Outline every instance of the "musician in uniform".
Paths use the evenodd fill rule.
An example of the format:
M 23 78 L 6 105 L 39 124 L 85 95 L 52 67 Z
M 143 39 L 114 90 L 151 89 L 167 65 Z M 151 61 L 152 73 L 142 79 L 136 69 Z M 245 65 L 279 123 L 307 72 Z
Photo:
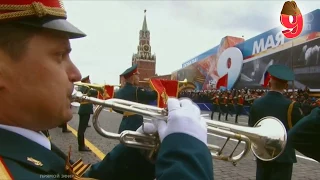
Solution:
M 287 131 L 300 119 L 303 117 L 302 111 L 297 103 L 291 101 L 283 95 L 284 89 L 287 89 L 288 81 L 294 81 L 294 74 L 292 70 L 288 67 L 283 65 L 273 65 L 268 68 L 267 72 L 269 73 L 270 77 L 269 87 L 270 91 L 264 96 L 255 100 L 250 110 L 249 122 L 249 126 L 253 127 L 257 122 L 260 119 L 267 116 L 272 116 L 278 118 L 282 122 L 285 127 Z M 274 160 L 269 162 L 265 162 L 257 159 L 256 179 L 259 180 L 275 180 L 273 179 L 290 180 L 291 179 L 292 173 L 293 163 L 297 162 L 294 148 L 293 148 L 291 143 L 287 143 L 287 145 L 282 155 Z
M 77 135 L 78 143 L 78 150 L 86 152 L 87 151 L 92 151 L 87 147 L 85 145 L 85 140 L 84 135 L 90 119 L 91 115 L 92 113 L 93 115 L 93 104 L 88 102 L 81 102 L 80 105 L 78 112 L 79 116 L 79 122 Z M 84 86 L 80 86 L 78 90 L 84 94 L 86 94 L 91 97 L 97 97 L 98 92 L 95 90 Z M 87 76 L 81 79 L 82 84 L 83 83 L 92 83 L 90 82 L 90 78 L 91 77 Z
M 148 104 L 149 103 L 156 100 L 157 98 L 157 92 L 155 91 L 149 91 L 142 88 L 138 87 L 139 83 L 139 73 L 137 68 L 137 64 L 134 64 L 133 66 L 125 70 L 120 76 L 123 76 L 125 80 L 125 84 L 123 88 L 119 89 L 115 94 L 115 98 L 117 98 L 131 101 L 135 102 Z M 124 114 L 119 128 L 118 133 L 120 133 L 125 130 L 137 130 L 137 128 L 141 126 L 143 122 L 143 116 L 134 113 L 128 112 L 120 112 L 120 113 Z M 115 111 L 119 113 L 116 109 Z
M 66 173 L 66 156 L 55 152 L 55 146 L 40 131 L 55 128 L 72 119 L 73 115 L 70 105 L 73 91 L 73 83 L 81 79 L 80 72 L 70 59 L 69 54 L 71 50 L 69 39 L 84 37 L 85 34 L 69 23 L 66 19 L 66 14 L 60 0 L 8 0 L 0 2 L 0 60 L 1 65 L 0 72 L 0 97 L 1 101 L 0 110 L 0 179 L 10 180 L 15 179 L 68 179 L 62 175 Z M 150 133 L 153 126 L 153 132 L 158 131 L 161 143 L 157 159 L 154 165 L 149 162 L 143 157 L 138 149 L 128 148 L 123 145 L 118 145 L 99 163 L 95 164 L 85 173 L 84 177 L 108 180 L 137 179 L 141 180 L 192 179 L 213 180 L 213 168 L 211 154 L 206 144 L 207 140 L 206 122 L 201 118 L 199 108 L 189 100 L 168 99 L 168 123 L 158 120 L 151 124 L 145 124 L 144 128 L 138 128 L 139 132 Z
M 312 110 L 310 114 L 306 116 L 298 122 L 297 123 L 293 128 L 289 130 L 288 135 L 288 141 L 292 143 L 294 148 L 301 153 L 308 157 L 312 158 L 317 161 L 320 162 L 320 146 L 319 141 L 320 133 L 319 128 L 320 130 L 320 107 L 317 107 Z

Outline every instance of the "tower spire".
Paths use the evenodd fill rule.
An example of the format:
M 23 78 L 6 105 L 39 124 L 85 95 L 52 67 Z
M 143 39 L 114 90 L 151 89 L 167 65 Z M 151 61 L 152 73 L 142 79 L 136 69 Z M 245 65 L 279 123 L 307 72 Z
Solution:
M 151 53 L 150 36 L 150 31 L 148 30 L 146 16 L 146 12 L 147 10 L 145 8 L 144 13 L 144 18 L 142 26 L 142 28 L 139 32 L 139 43 L 137 47 L 137 53 L 133 54 L 132 59 L 132 65 L 137 64 L 138 66 L 138 71 L 141 73 L 140 76 L 141 79 L 150 78 L 154 76 L 155 76 L 156 62 L 156 56 L 155 55 Z M 149 83 L 145 83 L 140 85 L 140 86 L 145 88 L 149 87 Z
M 146 11 L 147 11 L 145 8 L 144 13 L 144 21 L 143 22 L 142 31 L 146 31 L 144 32 L 148 31 L 146 17 Z

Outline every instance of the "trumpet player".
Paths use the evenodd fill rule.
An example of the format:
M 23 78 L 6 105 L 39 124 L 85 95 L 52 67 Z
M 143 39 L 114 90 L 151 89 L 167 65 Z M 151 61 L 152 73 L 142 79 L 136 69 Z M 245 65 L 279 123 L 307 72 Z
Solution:
M 131 101 L 136 102 L 143 103 L 147 104 L 157 99 L 157 95 L 156 91 L 151 91 L 138 87 L 139 83 L 139 73 L 137 68 L 137 64 L 134 64 L 133 66 L 125 70 L 120 76 L 121 76 L 125 79 L 125 83 L 124 87 L 118 90 L 115 94 L 115 98 L 117 98 Z M 119 128 L 118 133 L 120 133 L 125 130 L 131 130 L 135 131 L 138 127 L 142 125 L 143 121 L 143 116 L 129 112 L 120 112 L 116 110 L 116 112 L 122 113 L 123 117 Z
M 78 112 L 79 116 L 79 122 L 77 134 L 78 146 L 78 151 L 86 152 L 91 151 L 85 144 L 85 139 L 84 137 L 86 129 L 89 125 L 88 125 L 91 115 L 92 113 L 93 115 L 93 104 L 89 102 L 81 102 L 80 105 Z M 92 97 L 96 97 L 98 93 L 97 91 L 84 86 L 80 86 L 79 89 L 82 93 L 87 94 L 87 95 Z M 83 83 L 91 83 L 90 78 L 90 76 L 87 76 L 81 79 L 82 84 Z
M 54 128 L 72 119 L 73 114 L 70 105 L 72 99 L 73 83 L 81 79 L 81 74 L 70 58 L 69 54 L 71 50 L 69 39 L 85 37 L 84 33 L 67 21 L 66 12 L 63 7 L 60 0 L 2 0 L 0 4 L 0 75 L 0 128 L 0 179 L 12 180 L 17 179 L 65 179 L 67 173 L 65 156 L 55 153 L 53 144 L 40 131 Z M 85 173 L 84 177 L 108 180 L 137 179 L 144 180 L 153 180 L 156 176 L 157 180 L 178 179 L 194 179 L 209 180 L 213 179 L 213 169 L 211 155 L 206 145 L 207 139 L 207 132 L 204 121 L 200 116 L 200 109 L 189 100 L 181 101 L 174 99 L 168 102 L 169 112 L 168 123 L 155 121 L 155 124 L 147 124 L 139 130 L 148 133 L 158 131 L 162 144 L 155 164 L 150 163 L 143 157 L 138 149 L 128 148 L 122 145 L 118 145 L 99 163 L 95 164 Z M 44 11 L 39 13 L 38 9 Z
M 296 103 L 292 102 L 283 95 L 284 90 L 288 88 L 288 81 L 294 81 L 294 74 L 292 70 L 288 67 L 283 65 L 272 65 L 267 69 L 268 78 L 270 79 L 268 85 L 270 90 L 266 95 L 262 97 L 255 100 L 250 110 L 249 122 L 249 126 L 253 127 L 259 119 L 268 116 L 272 116 L 277 118 L 281 120 L 287 131 L 300 119 L 303 117 L 302 111 Z M 286 180 L 291 180 L 292 174 L 293 163 L 297 162 L 296 158 L 295 151 L 290 142 L 288 142 L 286 147 L 282 155 L 272 161 L 267 162 L 257 159 L 256 180 L 273 180 L 277 179 Z

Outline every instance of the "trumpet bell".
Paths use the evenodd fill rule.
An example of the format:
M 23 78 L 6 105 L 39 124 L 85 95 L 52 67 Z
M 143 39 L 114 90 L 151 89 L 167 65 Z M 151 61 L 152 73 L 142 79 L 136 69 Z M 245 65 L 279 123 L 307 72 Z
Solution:
M 255 156 L 264 161 L 271 161 L 275 159 L 280 156 L 283 152 L 285 148 L 287 140 L 287 133 L 285 128 L 281 121 L 274 117 L 268 116 L 259 120 L 255 125 L 259 131 L 256 134 L 258 135 L 250 137 L 252 143 L 251 148 L 251 149 Z

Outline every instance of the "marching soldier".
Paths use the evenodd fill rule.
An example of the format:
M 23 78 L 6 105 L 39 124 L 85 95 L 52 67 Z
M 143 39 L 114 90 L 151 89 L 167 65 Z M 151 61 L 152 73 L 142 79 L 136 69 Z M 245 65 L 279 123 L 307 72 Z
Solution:
M 77 134 L 78 142 L 78 150 L 86 152 L 87 151 L 92 151 L 87 147 L 85 145 L 85 140 L 84 135 L 90 119 L 91 114 L 93 114 L 93 104 L 88 102 L 81 102 L 80 105 L 78 112 L 79 116 L 78 135 Z M 84 94 L 86 94 L 91 97 L 97 97 L 98 92 L 94 90 L 84 86 L 80 86 L 78 90 Z M 90 82 L 90 78 L 88 75 L 81 80 L 81 82 L 86 83 L 92 83 Z
M 69 39 L 84 37 L 84 33 L 68 22 L 66 14 L 60 0 L 1 0 L 0 5 L 0 60 L 1 65 L 0 72 L 0 100 L 0 140 L 1 144 L 0 153 L 0 179 L 12 180 L 17 179 L 66 179 L 66 175 L 76 179 L 73 173 L 66 170 L 66 156 L 60 155 L 54 150 L 55 146 L 40 132 L 57 127 L 62 124 L 66 123 L 72 119 L 73 114 L 70 104 L 72 98 L 73 84 L 81 79 L 81 74 L 70 58 L 69 54 L 71 50 Z M 207 140 L 207 130 L 201 117 L 199 108 L 189 100 L 168 99 L 168 123 L 161 121 L 155 121 L 155 124 L 145 124 L 145 128 L 139 128 L 137 131 L 151 133 L 158 130 L 161 144 L 155 165 L 148 162 L 138 149 L 129 148 L 121 144 L 116 146 L 101 162 L 93 165 L 82 177 L 111 180 L 137 179 L 141 180 L 194 179 L 209 180 L 213 179 L 213 166 L 210 152 L 206 144 Z M 20 112 L 16 111 L 18 106 Z
M 211 120 L 213 120 L 214 112 L 218 112 L 220 114 L 219 99 L 219 98 L 218 94 L 215 94 L 214 92 L 213 97 L 214 95 L 213 99 L 212 97 L 213 103 L 212 109 Z
M 137 64 L 136 64 L 131 67 L 125 70 L 120 76 L 123 76 L 125 80 L 125 84 L 123 88 L 119 89 L 120 90 L 115 93 L 115 98 L 117 98 L 131 101 L 135 102 L 148 104 L 149 103 L 156 100 L 157 98 L 157 92 L 155 91 L 148 91 L 142 88 L 138 87 L 139 83 L 139 73 L 137 68 Z M 137 130 L 137 128 L 141 126 L 143 122 L 143 116 L 134 113 L 128 112 L 120 112 L 124 115 L 123 116 L 118 132 L 119 133 L 120 133 L 125 130 Z M 118 113 L 120 111 L 114 110 Z
M 235 123 L 238 123 L 238 116 L 242 114 L 243 110 L 244 101 L 243 94 L 242 92 L 240 95 L 238 95 L 236 107 L 236 112 Z
M 227 107 L 226 121 L 228 118 L 229 113 L 231 117 L 233 117 L 234 109 L 234 102 L 232 94 L 229 94 L 229 96 L 227 100 L 227 106 L 226 109 Z
M 221 97 L 219 102 L 220 106 L 220 110 L 221 110 L 219 114 L 218 120 L 220 121 L 221 116 L 222 115 L 220 114 L 225 115 L 225 121 L 228 121 L 227 117 L 228 111 L 227 104 L 228 98 L 226 94 L 226 92 L 224 92 Z
M 271 77 L 269 84 L 270 91 L 264 96 L 260 98 L 255 100 L 250 110 L 249 122 L 249 126 L 253 127 L 258 120 L 264 117 L 268 116 L 272 116 L 277 118 L 282 121 L 287 131 L 300 119 L 303 117 L 302 111 L 296 103 L 291 101 L 282 94 L 284 89 L 286 89 L 288 85 L 288 81 L 294 81 L 294 74 L 292 70 L 288 67 L 283 65 L 272 65 L 267 70 Z M 272 161 L 267 162 L 257 159 L 256 180 L 272 180 L 276 179 L 287 180 L 291 180 L 293 164 L 297 162 L 294 147 L 293 149 L 292 144 L 288 143 L 282 155 L 276 159 Z
M 221 119 L 221 115 L 225 115 L 225 110 L 226 106 L 225 101 L 225 96 L 223 92 L 221 95 L 220 93 L 219 100 L 219 109 L 220 109 L 218 117 L 218 121 L 222 120 Z
M 254 99 L 254 98 L 251 94 L 246 97 L 248 98 L 244 100 L 246 100 L 248 105 L 251 107 L 253 103 Z

